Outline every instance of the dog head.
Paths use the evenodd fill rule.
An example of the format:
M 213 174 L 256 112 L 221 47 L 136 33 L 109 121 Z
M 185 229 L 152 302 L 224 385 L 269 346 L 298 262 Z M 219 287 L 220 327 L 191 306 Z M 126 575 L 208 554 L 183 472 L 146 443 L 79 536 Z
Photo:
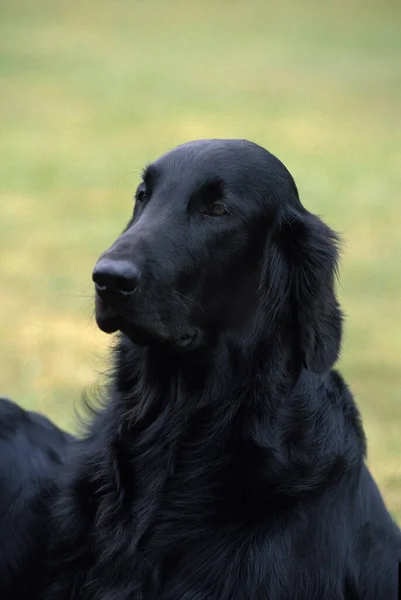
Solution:
M 164 155 L 146 168 L 136 193 L 133 215 L 126 228 L 115 242 L 98 260 L 93 273 L 96 291 L 96 316 L 99 327 L 107 332 L 121 331 L 136 344 L 154 345 L 161 344 L 179 351 L 189 351 L 207 346 L 220 335 L 245 336 L 251 331 L 256 335 L 288 319 L 293 329 L 293 343 L 305 366 L 318 373 L 328 369 L 338 357 L 341 335 L 341 316 L 334 292 L 335 271 L 337 262 L 336 236 L 321 220 L 306 211 L 300 202 L 295 184 L 289 172 L 277 158 L 256 144 L 242 140 L 201 140 L 184 144 Z

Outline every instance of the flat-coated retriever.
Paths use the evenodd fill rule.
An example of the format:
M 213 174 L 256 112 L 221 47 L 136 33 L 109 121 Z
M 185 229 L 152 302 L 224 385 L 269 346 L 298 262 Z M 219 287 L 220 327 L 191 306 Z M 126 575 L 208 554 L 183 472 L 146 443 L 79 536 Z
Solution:
M 136 194 L 134 214 L 120 237 L 99 259 L 94 270 L 97 324 L 106 332 L 120 332 L 114 355 L 114 369 L 104 406 L 95 417 L 86 438 L 80 442 L 54 509 L 54 532 L 50 552 L 49 583 L 41 599 L 58 600 L 396 600 L 397 566 L 401 553 L 401 538 L 365 465 L 365 439 L 355 402 L 340 374 L 332 369 L 340 350 L 342 319 L 334 289 L 338 253 L 336 235 L 319 219 L 301 205 L 295 183 L 283 163 L 258 145 L 241 140 L 204 140 L 182 144 L 146 168 Z
M 63 432 L 46 418 L 36 413 L 23 410 L 8 399 L 0 397 L 0 600 L 19 599 L 32 599 L 32 589 L 44 575 L 43 559 L 48 541 L 49 507 L 55 487 L 55 480 L 58 471 L 65 460 L 67 447 L 72 437 Z

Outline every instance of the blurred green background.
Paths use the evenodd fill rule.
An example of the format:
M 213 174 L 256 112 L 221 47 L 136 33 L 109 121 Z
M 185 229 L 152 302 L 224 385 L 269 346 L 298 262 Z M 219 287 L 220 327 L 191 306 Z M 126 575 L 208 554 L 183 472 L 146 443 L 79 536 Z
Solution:
M 347 317 L 341 367 L 361 407 L 369 443 L 369 462 L 393 513 L 401 521 L 401 242 L 400 238 L 401 136 L 401 3 L 389 0 L 373 3 L 355 0 L 274 2 L 131 0 L 65 2 L 16 0 L 0 6 L 0 390 L 26 406 L 45 412 L 63 426 L 73 430 L 82 392 L 103 377 L 109 338 L 97 330 L 93 318 L 91 271 L 98 254 L 112 242 L 128 219 L 139 172 L 146 163 L 177 144 L 196 137 L 244 137 L 256 141 L 280 157 L 295 176 L 303 202 L 343 235 L 344 246 L 339 293 Z

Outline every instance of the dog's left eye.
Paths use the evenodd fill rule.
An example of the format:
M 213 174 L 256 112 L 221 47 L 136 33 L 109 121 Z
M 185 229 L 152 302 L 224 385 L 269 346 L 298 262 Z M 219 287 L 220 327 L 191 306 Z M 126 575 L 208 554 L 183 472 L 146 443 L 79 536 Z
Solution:
M 214 202 L 205 212 L 205 214 L 211 216 L 215 217 L 219 217 L 229 213 L 228 212 L 227 207 L 223 204 L 219 202 Z

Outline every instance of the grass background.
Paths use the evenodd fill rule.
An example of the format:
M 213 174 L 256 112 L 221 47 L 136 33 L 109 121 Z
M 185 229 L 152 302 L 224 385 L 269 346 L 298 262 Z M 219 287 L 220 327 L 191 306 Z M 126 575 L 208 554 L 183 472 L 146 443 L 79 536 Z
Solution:
M 93 320 L 91 271 L 98 254 L 112 242 L 129 217 L 132 196 L 141 167 L 174 145 L 196 137 L 246 137 L 266 146 L 283 160 L 296 178 L 303 202 L 343 235 L 345 241 L 339 293 L 347 319 L 340 366 L 357 397 L 369 439 L 369 462 L 393 513 L 401 521 L 401 243 L 400 239 L 401 129 L 401 70 L 400 3 L 384 0 L 375 3 L 361 0 L 267 2 L 139 0 L 15 1 L 0 5 L 0 389 L 27 407 L 44 411 L 62 426 L 74 429 L 74 406 L 79 406 L 82 391 L 98 380 L 105 365 L 109 338 L 97 330 Z

